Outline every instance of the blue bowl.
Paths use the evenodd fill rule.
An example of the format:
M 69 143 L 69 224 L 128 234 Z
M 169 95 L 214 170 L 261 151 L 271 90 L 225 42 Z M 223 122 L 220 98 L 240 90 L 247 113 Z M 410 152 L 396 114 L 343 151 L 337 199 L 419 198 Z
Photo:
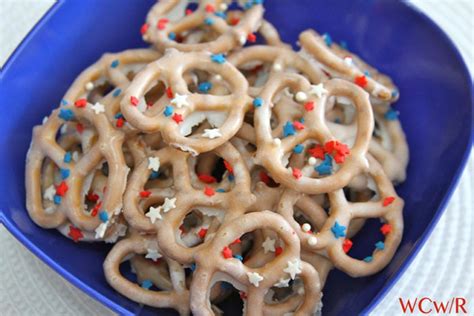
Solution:
M 353 279 L 340 272 L 334 272 L 330 275 L 324 295 L 324 312 L 328 315 L 349 315 L 369 312 L 401 275 L 423 244 L 439 219 L 464 167 L 471 145 L 473 114 L 473 106 L 470 76 L 458 52 L 446 35 L 425 16 L 402 2 L 382 0 L 336 0 L 315 2 L 311 0 L 281 0 L 267 2 L 266 18 L 277 25 L 283 39 L 294 43 L 300 31 L 311 28 L 330 33 L 333 39 L 346 41 L 352 51 L 358 53 L 376 67 L 391 75 L 400 88 L 401 97 L 396 106 L 408 138 L 411 154 L 407 181 L 397 189 L 406 202 L 404 216 L 406 227 L 403 240 L 391 264 L 381 272 L 371 277 Z M 1 73 L 0 98 L 5 114 L 0 116 L 1 128 L 0 142 L 3 152 L 0 156 L 0 220 L 29 249 L 64 277 L 91 296 L 121 314 L 151 314 L 153 309 L 142 307 L 117 293 L 106 283 L 101 266 L 109 247 L 103 245 L 75 244 L 52 230 L 41 229 L 30 220 L 25 209 L 24 170 L 25 157 L 31 138 L 32 127 L 37 124 L 57 106 L 69 86 L 80 72 L 107 51 L 119 51 L 127 48 L 144 46 L 138 31 L 153 0 L 106 0 L 100 1 L 84 0 L 80 1 L 58 1 L 23 42 L 7 63 Z M 233 298 L 224 303 L 223 307 L 229 314 L 240 313 L 239 302 Z M 363 236 L 356 243 L 371 250 L 372 240 Z M 173 311 L 161 311 L 161 315 L 172 315 Z M 363 256 L 364 249 L 360 248 L 358 255 Z M 376 229 L 369 224 L 367 230 Z

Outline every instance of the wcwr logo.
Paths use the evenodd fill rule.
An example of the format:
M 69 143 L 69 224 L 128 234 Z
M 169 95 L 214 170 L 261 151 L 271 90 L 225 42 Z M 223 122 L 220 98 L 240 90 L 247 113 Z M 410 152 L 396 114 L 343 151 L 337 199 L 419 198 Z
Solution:
M 450 299 L 444 301 L 440 300 L 435 300 L 428 297 L 424 297 L 412 299 L 404 299 L 400 297 L 399 301 L 401 309 L 404 314 L 411 314 L 415 313 L 430 314 L 467 314 L 467 300 L 462 297 L 454 297 Z

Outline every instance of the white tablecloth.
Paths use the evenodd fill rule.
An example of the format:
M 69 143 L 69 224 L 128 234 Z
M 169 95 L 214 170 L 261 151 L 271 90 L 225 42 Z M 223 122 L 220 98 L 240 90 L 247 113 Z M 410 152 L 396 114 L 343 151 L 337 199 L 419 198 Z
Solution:
M 458 187 L 448 205 L 447 209 L 430 238 L 403 276 L 395 285 L 374 311 L 373 315 L 392 315 L 401 314 L 398 297 L 413 298 L 426 296 L 439 300 L 459 296 L 472 298 L 468 306 L 470 313 L 474 315 L 473 292 L 474 281 L 473 272 L 473 248 L 474 204 L 473 197 L 474 155 L 472 155 Z M 0 225 L 0 315 L 108 315 L 112 312 L 71 285 L 28 251 L 8 233 L 4 227 Z M 436 21 L 451 37 L 458 46 L 472 73 L 474 73 L 474 0 L 415 0 L 411 1 Z M 0 66 L 6 61 L 9 55 L 31 28 L 52 4 L 55 0 L 0 0 Z

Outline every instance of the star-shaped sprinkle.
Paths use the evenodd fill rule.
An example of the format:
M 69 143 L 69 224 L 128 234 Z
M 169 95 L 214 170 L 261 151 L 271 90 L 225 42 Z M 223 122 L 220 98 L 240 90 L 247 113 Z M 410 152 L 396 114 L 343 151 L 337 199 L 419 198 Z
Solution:
M 53 201 L 55 193 L 56 193 L 56 189 L 55 189 L 54 185 L 50 185 L 45 191 L 43 195 L 43 198 L 46 200 Z
M 395 199 L 396 198 L 392 196 L 388 196 L 390 197 L 387 197 L 383 200 L 382 205 L 385 207 L 391 204 L 392 204 Z
M 256 108 L 261 107 L 263 104 L 263 99 L 260 97 L 258 97 L 254 99 L 253 102 L 253 106 Z
M 152 281 L 148 279 L 145 280 L 144 279 L 141 285 L 142 288 L 149 290 L 153 285 Z
M 168 35 L 168 38 L 171 40 L 175 40 L 176 38 L 176 33 L 172 32 L 171 31 Z
M 149 248 L 147 248 L 147 253 L 145 257 L 146 259 L 150 259 L 156 262 L 158 259 L 162 257 L 162 256 L 158 251 L 157 249 Z
M 333 42 L 331 36 L 330 37 L 329 33 L 324 33 L 322 37 L 323 37 L 323 39 L 328 47 L 330 47 L 331 46 Z
M 133 96 L 132 97 L 131 95 L 130 100 L 131 105 L 136 106 L 139 104 L 139 99 L 137 97 Z
M 74 112 L 70 109 L 60 109 L 58 117 L 66 121 L 70 121 L 70 120 L 74 119 Z
M 206 137 L 212 139 L 220 137 L 222 137 L 222 135 L 219 129 L 217 128 L 213 129 L 204 129 L 203 137 Z
M 326 154 L 325 155 L 325 159 L 321 164 L 314 168 L 318 173 L 320 175 L 330 175 L 332 172 L 332 159 L 330 155 Z
M 384 236 L 385 235 L 386 235 L 390 233 L 392 229 L 391 225 L 389 224 L 385 224 L 381 226 L 380 230 Z
M 299 259 L 295 259 L 293 260 L 288 262 L 287 269 L 286 267 L 283 271 L 289 274 L 290 274 L 291 279 L 295 279 L 296 275 L 301 273 L 302 272 L 301 267 L 301 262 Z
M 331 230 L 335 238 L 345 237 L 346 235 L 345 231 L 347 227 L 340 225 L 336 220 L 334 224 L 331 228 Z
M 212 87 L 212 84 L 213 83 L 205 81 L 207 82 L 203 82 L 198 85 L 198 89 L 199 91 L 204 93 L 208 93 Z
M 302 171 L 299 169 L 295 167 L 293 167 L 292 170 L 292 174 L 294 178 L 298 180 L 299 179 L 302 177 Z
M 257 42 L 256 41 L 257 37 L 256 36 L 254 33 L 249 33 L 247 36 L 247 41 L 251 43 Z
M 379 250 L 383 250 L 385 249 L 385 245 L 383 241 L 377 241 L 379 242 L 375 243 L 375 248 Z
M 315 146 L 309 149 L 308 148 L 308 153 L 313 157 L 321 160 L 325 159 L 325 152 L 323 146 L 316 144 Z
M 55 195 L 53 199 L 54 203 L 57 205 L 59 205 L 60 204 L 62 199 L 61 196 Z
M 302 144 L 298 144 L 293 148 L 293 152 L 297 154 L 301 154 L 302 153 L 304 149 L 304 145 Z
M 172 119 L 178 124 L 182 122 L 183 122 L 183 118 L 181 114 L 175 113 L 174 115 L 173 113 Z
M 111 68 L 117 68 L 119 65 L 119 60 L 113 60 L 110 65 Z
M 173 198 L 165 198 L 164 204 L 162 206 L 163 212 L 165 212 L 165 213 L 175 208 L 176 208 L 176 199 L 175 197 Z
M 348 56 L 346 56 L 345 58 L 344 56 L 344 60 L 343 58 L 345 64 L 348 66 L 352 66 L 353 64 L 353 62 L 352 57 Z
M 300 121 L 294 121 L 293 124 L 294 128 L 298 130 L 303 130 L 305 128 L 304 124 Z
M 79 107 L 77 108 L 82 108 L 86 106 L 87 104 L 87 100 L 84 98 L 80 98 L 82 99 L 79 99 L 74 102 L 74 106 Z
M 311 85 L 311 89 L 310 92 L 315 95 L 319 98 L 320 98 L 324 95 L 328 93 L 328 90 L 324 88 L 324 87 L 323 83 L 320 83 L 316 85 Z
M 145 190 L 146 191 L 141 191 L 139 194 L 140 197 L 143 198 L 147 198 L 151 195 L 151 191 Z
M 158 172 L 160 167 L 160 159 L 157 157 L 148 157 L 148 169 L 150 169 L 156 172 Z
M 141 35 L 144 35 L 147 31 L 149 27 L 149 24 L 147 23 L 145 23 L 141 26 L 140 31 Z
M 91 108 L 95 113 L 96 114 L 104 113 L 105 112 L 105 108 L 104 105 L 98 102 L 95 103 L 95 104 L 91 106 Z
M 354 82 L 361 87 L 364 88 L 367 84 L 368 83 L 367 78 L 365 75 L 360 75 L 362 76 L 357 76 L 354 78 Z
M 165 29 L 167 24 L 169 21 L 170 20 L 166 18 L 162 18 L 158 20 L 157 24 L 157 28 L 160 30 L 161 30 Z
M 268 236 L 262 244 L 263 250 L 264 248 L 264 253 L 273 252 L 275 252 L 275 244 L 276 240 L 269 237 Z
M 343 251 L 346 253 L 352 248 L 353 242 L 349 239 L 345 239 L 342 246 L 343 247 Z
M 280 247 L 276 247 L 275 250 L 275 256 L 279 256 L 283 251 L 283 248 L 279 246 Z
M 295 135 L 296 132 L 293 124 L 289 121 L 287 121 L 283 127 L 283 137 L 287 137 L 293 135 Z
M 76 162 L 79 160 L 79 153 L 76 151 L 75 150 L 72 154 L 72 160 Z
M 368 256 L 364 258 L 363 261 L 367 263 L 370 263 L 373 259 L 373 257 L 372 256 Z
M 181 94 L 177 93 L 176 92 L 174 98 L 170 101 L 173 106 L 174 104 L 177 108 L 181 108 L 184 106 L 189 106 L 189 101 L 188 103 L 187 98 L 188 96 L 183 94 L 182 96 Z
M 68 236 L 71 237 L 74 242 L 78 242 L 79 240 L 83 238 L 83 236 L 82 231 L 78 228 L 72 225 L 69 225 L 69 229 Z
M 105 223 L 108 222 L 109 218 L 109 216 L 107 212 L 106 211 L 102 211 L 99 213 L 99 217 L 101 221 Z
M 280 288 L 287 287 L 289 286 L 289 281 L 292 279 L 288 278 L 289 279 L 280 278 L 278 282 L 273 286 Z
M 207 233 L 208 229 L 206 228 L 201 228 L 197 234 L 201 239 L 204 239 Z
M 56 209 L 54 208 L 56 207 L 50 206 L 44 209 L 44 210 L 46 214 L 50 214 L 54 213 Z
M 260 282 L 264 279 L 261 275 L 256 272 L 247 272 L 247 276 L 250 283 L 254 285 L 256 287 L 258 287 Z
M 222 253 L 223 257 L 226 259 L 232 258 L 233 257 L 232 250 L 227 246 L 223 248 Z
M 385 119 L 390 121 L 394 121 L 398 119 L 398 115 L 399 115 L 398 111 L 395 110 L 391 108 L 384 114 L 384 117 Z
M 204 23 L 209 26 L 214 24 L 214 20 L 213 19 L 208 17 L 209 18 L 205 18 Z
M 314 108 L 314 103 L 313 101 L 309 101 L 305 103 L 304 106 L 305 110 L 309 112 L 313 110 Z
M 64 156 L 63 161 L 66 163 L 70 163 L 72 159 L 72 155 L 71 152 L 66 152 Z
M 238 260 L 241 261 L 243 261 L 243 257 L 240 255 L 234 255 L 233 257 Z
M 120 95 L 122 91 L 120 88 L 118 88 L 114 90 L 112 94 L 114 96 L 112 97 L 116 97 Z
M 226 62 L 225 56 L 222 54 L 215 54 L 211 55 L 211 61 L 219 64 L 222 64 Z
M 208 184 L 215 183 L 217 181 L 216 178 L 210 175 L 204 174 L 199 174 L 198 177 L 200 181 Z
M 95 239 L 98 239 L 103 238 L 107 229 L 108 222 L 106 222 L 99 224 L 99 225 L 95 230 Z
M 210 197 L 214 195 L 215 193 L 214 189 L 212 187 L 208 187 L 206 186 L 204 190 L 204 194 Z
M 64 181 L 62 181 L 56 188 L 56 195 L 61 196 L 61 197 L 65 195 L 69 188 L 68 187 L 67 183 Z
M 48 119 L 48 116 L 45 116 L 42 121 L 42 123 L 43 125 L 47 123 Z
M 68 169 L 62 169 L 61 167 L 60 172 L 61 178 L 64 180 L 68 178 L 70 174 L 70 170 Z
M 158 219 L 162 219 L 162 217 L 160 213 L 161 211 L 161 207 L 156 207 L 156 208 L 152 206 L 151 208 L 150 206 L 148 213 L 147 211 L 146 217 L 150 218 L 151 223 L 154 224 L 157 218 Z

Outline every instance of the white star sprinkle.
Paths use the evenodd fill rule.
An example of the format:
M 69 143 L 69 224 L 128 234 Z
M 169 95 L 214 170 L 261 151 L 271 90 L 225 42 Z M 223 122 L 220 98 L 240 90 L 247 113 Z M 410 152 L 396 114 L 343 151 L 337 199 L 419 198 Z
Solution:
M 204 129 L 203 137 L 206 137 L 212 139 L 217 138 L 222 136 L 222 135 L 219 130 L 219 129 L 215 128 L 217 129 Z
M 149 157 L 148 160 L 148 169 L 150 169 L 156 172 L 158 172 L 158 171 L 160 167 L 160 161 L 158 157 Z
M 164 204 L 162 206 L 163 212 L 165 212 L 165 213 L 176 207 L 176 198 L 170 198 L 172 199 L 166 198 L 165 199 Z
M 55 212 L 55 207 L 51 206 L 47 207 L 44 211 L 46 212 L 44 213 L 51 214 Z
M 147 253 L 145 257 L 147 259 L 151 259 L 156 262 L 158 259 L 162 257 L 162 256 L 158 251 L 157 249 L 147 248 Z
M 289 279 L 280 278 L 280 280 L 273 286 L 280 288 L 284 287 L 288 287 L 289 285 L 289 283 L 290 279 L 288 278 Z
M 263 280 L 263 277 L 259 274 L 256 272 L 247 272 L 248 279 L 250 283 L 257 287 L 259 286 L 259 282 Z
M 56 192 L 54 185 L 50 185 L 45 191 L 43 195 L 43 198 L 46 200 L 54 201 L 54 196 Z
M 104 222 L 106 223 L 101 223 L 95 230 L 95 239 L 103 238 L 107 229 L 108 223 L 109 222 Z
M 262 244 L 263 249 L 264 247 L 264 253 L 273 252 L 275 252 L 275 240 L 269 237 L 268 236 Z
M 319 85 L 311 85 L 311 93 L 316 95 L 320 98 L 321 98 L 323 94 L 327 94 L 328 92 L 329 91 L 325 89 L 322 83 L 317 84 Z
M 348 66 L 352 66 L 352 58 L 348 56 L 347 56 L 345 57 L 344 58 L 344 63 Z
M 95 104 L 91 106 L 91 108 L 95 113 L 96 114 L 104 113 L 105 112 L 105 108 L 104 105 L 98 102 L 95 103 Z
M 288 266 L 283 271 L 289 274 L 290 274 L 291 279 L 295 279 L 296 275 L 302 272 L 301 267 L 301 263 L 299 259 L 295 259 L 292 261 L 288 261 Z
M 177 108 L 181 108 L 184 106 L 189 106 L 189 104 L 187 100 L 187 95 L 180 95 L 179 93 L 175 93 L 175 97 L 171 100 L 171 104 L 176 106 Z
M 162 217 L 160 213 L 161 211 L 161 207 L 156 207 L 158 208 L 152 207 L 150 207 L 149 210 L 149 212 L 147 212 L 146 217 L 150 218 L 151 223 L 154 224 L 157 218 L 158 219 L 162 219 Z

